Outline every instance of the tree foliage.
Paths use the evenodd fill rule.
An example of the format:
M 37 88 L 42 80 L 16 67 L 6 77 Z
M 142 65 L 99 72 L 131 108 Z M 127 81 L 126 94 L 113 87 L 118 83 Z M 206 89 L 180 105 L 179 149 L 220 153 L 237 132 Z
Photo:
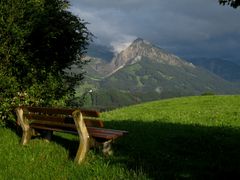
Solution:
M 236 7 L 240 6 L 240 0 L 219 0 L 219 3 L 225 5 L 225 4 L 229 5 L 234 8 L 238 8 Z
M 0 3 L 0 91 L 0 113 L 4 112 L 2 104 L 6 103 L 8 107 L 12 104 L 17 105 L 16 97 L 24 99 L 25 104 L 50 105 L 57 101 L 74 93 L 74 85 L 83 78 L 83 72 L 74 73 L 70 71 L 72 65 L 80 67 L 85 63 L 81 60 L 91 39 L 91 34 L 87 28 L 85 22 L 68 11 L 69 3 L 67 0 L 1 0 Z

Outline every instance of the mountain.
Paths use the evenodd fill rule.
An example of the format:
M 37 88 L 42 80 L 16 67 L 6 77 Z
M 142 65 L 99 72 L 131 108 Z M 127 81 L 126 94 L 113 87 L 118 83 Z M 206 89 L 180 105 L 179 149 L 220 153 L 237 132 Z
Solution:
M 226 80 L 233 82 L 240 82 L 240 65 L 230 61 L 224 60 L 217 58 L 212 59 L 206 58 L 196 58 L 188 60 L 195 65 L 198 66 L 202 67 L 212 72 Z
M 85 85 L 81 87 L 79 91 L 86 92 L 91 88 L 91 105 L 108 107 L 121 106 L 147 101 L 180 96 L 199 95 L 204 93 L 229 94 L 240 93 L 239 89 L 229 82 L 210 72 L 176 56 L 156 46 L 151 43 L 140 38 L 138 38 L 128 47 L 114 56 L 111 61 L 104 60 L 104 56 L 98 55 L 98 57 L 86 57 L 92 61 L 85 68 L 87 72 L 86 77 Z
M 113 60 L 111 64 L 117 69 L 124 66 L 128 64 L 129 65 L 133 64 L 139 61 L 141 61 L 142 57 L 148 58 L 148 59 L 156 61 L 162 64 L 167 64 L 175 66 L 180 66 L 184 65 L 188 66 L 188 65 L 192 66 L 191 64 L 181 60 L 180 58 L 165 51 L 144 40 L 140 38 L 138 38 L 126 49 L 118 54 Z

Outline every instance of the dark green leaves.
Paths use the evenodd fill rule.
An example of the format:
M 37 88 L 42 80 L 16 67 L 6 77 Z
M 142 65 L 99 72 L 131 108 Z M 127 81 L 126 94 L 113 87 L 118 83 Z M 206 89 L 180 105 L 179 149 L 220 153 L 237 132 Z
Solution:
M 5 84 L 11 81 L 0 81 L 1 92 L 0 107 L 1 105 L 1 100 L 11 98 L 17 97 L 17 93 L 27 93 L 29 99 L 33 100 L 38 105 L 45 105 L 52 106 L 57 100 L 61 101 L 70 95 L 74 94 L 74 86 L 78 81 L 82 79 L 82 72 L 69 73 L 68 69 L 74 64 L 80 66 L 85 63 L 80 59 L 84 54 L 91 39 L 91 34 L 88 30 L 85 22 L 68 11 L 69 2 L 65 0 L 0 0 L 0 68 L 1 78 L 9 77 L 14 79 L 14 93 L 11 89 L 11 83 Z
M 219 3 L 225 5 L 226 4 L 232 6 L 234 8 L 238 8 L 236 7 L 240 6 L 240 0 L 219 0 Z

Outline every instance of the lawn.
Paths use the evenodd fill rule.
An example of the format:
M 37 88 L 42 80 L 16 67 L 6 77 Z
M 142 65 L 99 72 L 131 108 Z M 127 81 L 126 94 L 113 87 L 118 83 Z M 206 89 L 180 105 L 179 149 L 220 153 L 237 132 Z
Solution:
M 95 150 L 91 150 L 87 157 L 86 161 L 81 165 L 76 165 L 73 161 L 77 148 L 77 137 L 72 135 L 56 133 L 52 142 L 48 143 L 40 139 L 33 139 L 28 146 L 24 147 L 19 144 L 21 134 L 20 129 L 12 125 L 7 128 L 0 128 L 0 179 L 225 179 L 240 178 L 240 96 L 202 96 L 198 97 L 193 97 L 177 98 L 153 102 L 127 107 L 104 113 L 101 115 L 106 122 L 106 126 L 110 128 L 129 130 L 129 135 L 121 138 L 114 145 L 114 155 L 110 157 L 105 157 Z

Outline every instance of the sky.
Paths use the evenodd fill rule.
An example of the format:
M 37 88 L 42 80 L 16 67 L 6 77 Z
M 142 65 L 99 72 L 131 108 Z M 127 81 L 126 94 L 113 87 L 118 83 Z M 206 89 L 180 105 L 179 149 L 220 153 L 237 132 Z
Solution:
M 218 0 L 70 0 L 71 5 L 70 10 L 76 15 L 88 23 L 87 27 L 95 36 L 94 41 L 95 43 L 113 47 L 115 51 L 119 52 L 125 48 L 135 39 L 139 37 L 151 42 L 164 49 L 181 57 L 188 58 L 196 58 L 200 57 L 213 58 L 220 58 L 228 60 L 232 60 L 240 62 L 240 8 L 234 9 L 228 6 L 223 6 L 218 4 Z

